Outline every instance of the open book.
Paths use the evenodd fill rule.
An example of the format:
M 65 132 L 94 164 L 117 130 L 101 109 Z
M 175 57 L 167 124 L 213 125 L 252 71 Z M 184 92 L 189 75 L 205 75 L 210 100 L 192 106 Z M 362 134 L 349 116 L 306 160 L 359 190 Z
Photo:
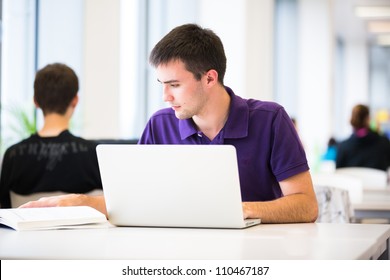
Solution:
M 108 227 L 109 223 L 106 218 L 106 216 L 94 208 L 86 206 L 70 206 L 68 207 L 54 207 L 32 208 L 18 208 L 0 209 L 0 223 L 19 231 L 32 230 L 62 229 Z

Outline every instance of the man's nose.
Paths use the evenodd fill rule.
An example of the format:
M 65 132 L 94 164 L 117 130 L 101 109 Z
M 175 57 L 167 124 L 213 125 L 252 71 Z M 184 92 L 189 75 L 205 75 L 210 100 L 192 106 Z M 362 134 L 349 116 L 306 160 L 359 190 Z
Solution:
M 168 86 L 164 86 L 163 89 L 163 101 L 165 102 L 169 102 L 173 101 L 173 97 L 172 94 L 171 94 L 169 89 Z

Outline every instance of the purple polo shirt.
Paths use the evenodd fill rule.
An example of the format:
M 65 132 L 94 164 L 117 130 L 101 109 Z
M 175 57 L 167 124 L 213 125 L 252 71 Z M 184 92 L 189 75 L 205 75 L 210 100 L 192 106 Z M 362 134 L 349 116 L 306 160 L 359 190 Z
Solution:
M 235 95 L 231 88 L 225 87 L 231 97 L 230 114 L 224 127 L 212 142 L 201 132 L 197 130 L 192 119 L 180 120 L 176 118 L 174 111 L 170 108 L 161 109 L 154 114 L 148 122 L 138 144 L 214 144 L 218 145 L 225 144 L 233 145 L 236 149 L 238 162 L 242 197 L 242 201 L 266 201 L 275 199 L 283 196 L 278 182 L 305 171 L 309 170 L 305 153 L 295 128 L 283 107 L 273 102 L 266 102 L 250 99 L 244 99 Z

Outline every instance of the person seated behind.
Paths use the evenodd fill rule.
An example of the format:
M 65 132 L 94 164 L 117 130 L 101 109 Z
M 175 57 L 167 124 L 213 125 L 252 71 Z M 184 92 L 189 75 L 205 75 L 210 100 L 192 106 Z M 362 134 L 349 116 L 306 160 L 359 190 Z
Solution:
M 350 123 L 352 125 L 353 131 L 349 138 L 341 142 L 338 147 L 336 161 L 336 168 L 349 167 L 365 167 L 383 170 L 386 171 L 390 165 L 390 143 L 389 139 L 370 129 L 369 125 L 370 117 L 369 109 L 366 105 L 358 104 L 353 108 Z
M 236 148 L 239 168 L 244 218 L 261 218 L 263 223 L 315 222 L 318 214 L 318 206 L 305 153 L 293 124 L 283 107 L 276 103 L 242 98 L 237 95 L 229 88 L 224 85 L 224 78 L 226 67 L 226 58 L 222 42 L 214 32 L 194 24 L 186 24 L 175 28 L 170 32 L 154 47 L 150 56 L 150 61 L 157 71 L 157 77 L 163 88 L 163 98 L 170 106 L 155 113 L 150 119 L 140 139 L 139 144 L 229 144 Z M 27 203 L 23 207 L 82 205 L 88 205 L 96 208 L 107 215 L 104 197 L 91 197 L 83 195 L 68 195 L 66 196 L 52 197 Z M 196 180 L 196 170 L 194 170 L 194 178 L 188 178 Z
M 78 96 L 79 84 L 78 79 L 74 71 L 64 64 L 54 63 L 46 66 L 37 72 L 34 83 L 34 104 L 42 110 L 44 118 L 43 128 L 36 133 L 7 149 L 4 155 L 0 181 L 0 203 L 2 208 L 11 208 L 10 190 L 23 196 L 35 193 L 60 191 L 68 193 L 86 193 L 95 189 L 102 189 L 102 185 L 97 160 L 96 143 L 72 135 L 69 131 L 69 123 L 78 102 Z
M 335 138 L 333 137 L 331 137 L 328 141 L 327 148 L 324 154 L 322 155 L 321 160 L 326 161 L 334 161 L 336 160 L 337 152 L 337 148 L 338 144 Z

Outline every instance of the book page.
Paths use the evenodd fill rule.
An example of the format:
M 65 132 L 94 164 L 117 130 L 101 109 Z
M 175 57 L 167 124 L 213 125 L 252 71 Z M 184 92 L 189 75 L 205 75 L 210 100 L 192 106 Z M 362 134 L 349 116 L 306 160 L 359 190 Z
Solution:
M 18 230 L 33 229 L 45 229 L 53 227 L 58 228 L 63 228 L 75 225 L 88 224 L 108 224 L 105 215 L 93 208 L 85 206 L 71 206 L 69 207 L 55 207 L 33 208 L 22 208 L 0 209 L 0 223 L 4 224 Z

